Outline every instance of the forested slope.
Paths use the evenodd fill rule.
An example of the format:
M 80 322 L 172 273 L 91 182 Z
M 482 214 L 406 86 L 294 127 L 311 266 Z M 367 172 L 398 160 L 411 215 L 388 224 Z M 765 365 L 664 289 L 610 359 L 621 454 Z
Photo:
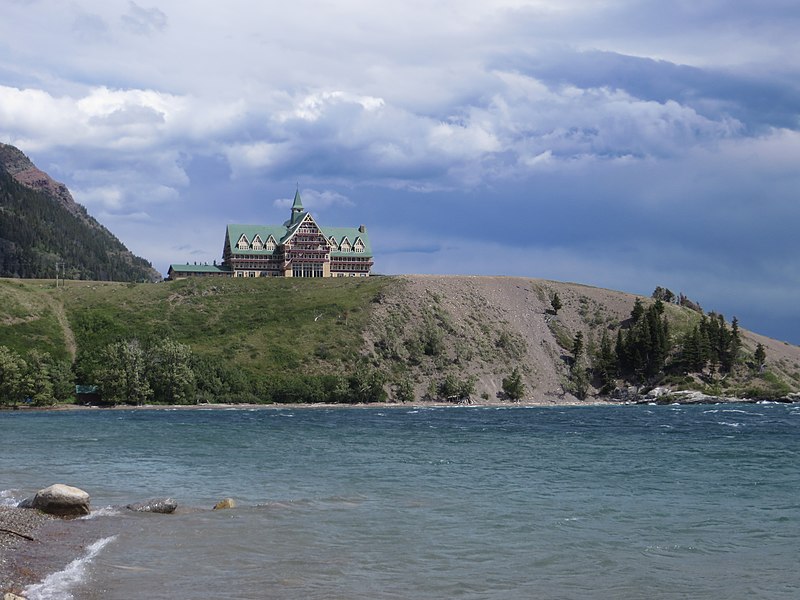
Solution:
M 59 275 L 74 279 L 125 281 L 157 281 L 161 276 L 147 261 L 134 255 L 112 234 L 88 214 L 84 207 L 74 202 L 67 189 L 36 168 L 19 149 L 0 143 L 0 276 L 30 278 L 55 277 L 58 264 Z

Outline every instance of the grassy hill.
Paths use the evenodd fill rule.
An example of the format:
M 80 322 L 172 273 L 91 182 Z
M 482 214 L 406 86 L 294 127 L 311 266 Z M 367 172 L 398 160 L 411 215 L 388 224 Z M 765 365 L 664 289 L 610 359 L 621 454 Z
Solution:
M 104 362 L 109 343 L 134 339 L 149 347 L 166 337 L 189 346 L 202 370 L 216 370 L 246 378 L 237 385 L 248 387 L 250 399 L 269 397 L 271 381 L 289 378 L 294 386 L 313 376 L 325 376 L 324 385 L 336 385 L 360 369 L 379 374 L 391 398 L 410 393 L 416 400 L 440 387 L 445 379 L 472 382 L 472 399 L 496 400 L 504 377 L 518 366 L 526 386 L 526 399 L 551 403 L 568 398 L 572 342 L 577 332 L 582 332 L 589 357 L 597 352 L 602 334 L 626 327 L 636 296 L 574 284 L 520 278 L 482 277 L 404 276 L 361 279 L 199 279 L 151 284 L 69 281 L 57 290 L 52 280 L 0 280 L 0 344 L 22 354 L 34 348 L 64 360 L 74 359 L 80 383 L 91 383 L 93 371 Z M 659 381 L 719 394 L 778 396 L 800 389 L 800 348 L 742 330 L 742 345 L 735 368 L 727 374 L 709 369 L 699 373 L 661 376 Z M 687 308 L 666 304 L 671 338 L 676 345 L 699 321 L 702 315 Z M 758 342 L 766 348 L 768 366 L 762 373 L 753 367 L 752 356 Z M 557 315 L 550 309 L 550 299 L 556 291 L 564 302 Z

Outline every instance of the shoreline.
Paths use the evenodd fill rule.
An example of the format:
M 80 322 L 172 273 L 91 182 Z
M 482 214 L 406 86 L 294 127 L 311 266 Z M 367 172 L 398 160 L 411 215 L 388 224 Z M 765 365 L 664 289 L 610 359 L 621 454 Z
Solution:
M 52 574 L 62 572 L 84 555 L 87 549 L 99 539 L 109 534 L 110 521 L 93 516 L 86 518 L 65 519 L 49 515 L 37 510 L 12 506 L 0 506 L 0 528 L 17 532 L 0 531 L 0 594 L 10 593 L 25 598 L 25 590 L 30 586 L 41 584 Z
M 288 403 L 284 404 L 248 403 L 162 404 L 127 405 L 103 406 L 99 405 L 59 404 L 48 406 L 36 406 L 18 405 L 14 407 L 0 406 L 0 412 L 48 412 L 137 411 L 168 411 L 237 410 L 304 410 L 327 409 L 392 409 L 463 408 L 530 408 L 656 405 L 678 404 L 682 405 L 701 404 L 743 404 L 776 403 L 785 404 L 800 403 L 800 396 L 775 399 L 759 399 L 707 396 L 698 392 L 677 392 L 667 398 L 641 396 L 636 400 L 594 399 L 590 400 L 525 400 L 517 402 L 499 401 L 484 401 L 472 403 L 431 402 L 421 401 L 402 403 Z M 687 394 L 683 397 L 676 397 L 677 394 Z

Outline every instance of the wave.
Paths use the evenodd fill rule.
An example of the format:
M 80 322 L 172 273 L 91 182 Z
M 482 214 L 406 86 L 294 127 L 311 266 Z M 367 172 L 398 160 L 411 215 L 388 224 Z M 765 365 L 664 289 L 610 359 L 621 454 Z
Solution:
M 81 517 L 77 520 L 90 520 L 98 517 L 109 516 L 116 516 L 122 514 L 122 513 L 119 507 L 109 506 L 101 508 L 92 510 L 90 514 Z
M 107 544 L 115 540 L 117 535 L 100 539 L 88 546 L 84 555 L 74 560 L 63 569 L 47 576 L 42 582 L 27 586 L 24 591 L 24 596 L 30 600 L 73 600 L 73 596 L 70 592 L 71 588 L 85 580 L 87 567 L 91 562 L 102 550 Z
M 12 508 L 16 507 L 22 498 L 16 496 L 19 490 L 10 489 L 8 490 L 0 490 L 0 507 L 5 507 Z

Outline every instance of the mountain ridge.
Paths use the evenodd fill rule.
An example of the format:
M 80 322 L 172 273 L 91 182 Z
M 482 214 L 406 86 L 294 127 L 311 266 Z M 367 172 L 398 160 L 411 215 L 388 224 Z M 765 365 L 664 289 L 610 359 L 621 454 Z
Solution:
M 73 278 L 130 281 L 159 281 L 161 276 L 148 261 L 131 253 L 118 238 L 88 213 L 85 207 L 75 201 L 66 185 L 55 180 L 39 168 L 19 149 L 11 145 L 0 143 L 0 276 L 32 278 L 55 276 L 56 264 L 61 264 L 66 274 Z

